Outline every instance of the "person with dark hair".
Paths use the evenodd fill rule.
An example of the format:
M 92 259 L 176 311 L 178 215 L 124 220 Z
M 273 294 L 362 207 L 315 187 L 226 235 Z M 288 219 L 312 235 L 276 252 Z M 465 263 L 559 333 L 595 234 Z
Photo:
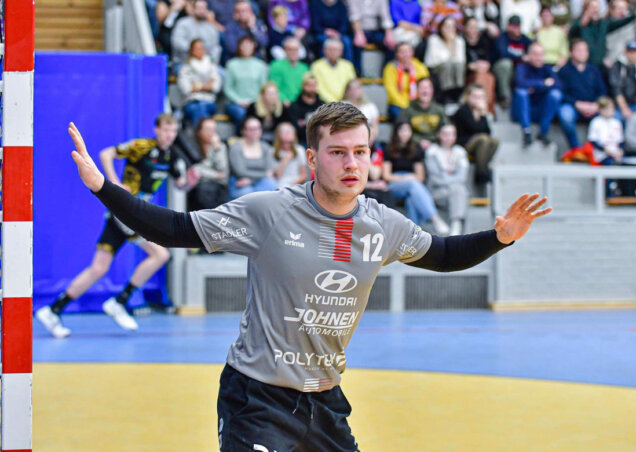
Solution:
M 463 96 L 463 103 L 451 118 L 456 127 L 457 133 L 457 143 L 467 151 L 469 158 L 475 165 L 475 183 L 481 188 L 492 179 L 489 165 L 497 150 L 499 143 L 497 139 L 492 137 L 487 117 L 487 94 L 481 85 L 473 84 L 468 86 Z
M 625 47 L 624 55 L 615 62 L 610 70 L 609 77 L 609 84 L 611 93 L 614 98 L 618 108 L 618 115 L 626 121 L 631 117 L 636 109 L 636 40 L 630 40 Z
M 313 0 L 309 3 L 311 18 L 311 30 L 312 36 L 316 49 L 316 53 L 322 52 L 323 44 L 327 39 L 339 39 L 343 44 L 343 57 L 349 61 L 353 62 L 353 45 L 347 7 L 343 0 Z
M 196 140 L 201 159 L 187 170 L 188 179 L 194 182 L 194 186 L 188 193 L 188 210 L 212 209 L 228 201 L 228 190 L 229 168 L 227 147 L 217 133 L 216 121 L 211 117 L 199 119 L 195 130 Z
M 120 220 L 113 212 L 108 210 L 104 227 L 90 265 L 74 278 L 69 285 L 55 300 L 52 304 L 41 307 L 35 313 L 36 317 L 55 338 L 65 338 L 72 332 L 61 323 L 60 314 L 71 301 L 80 297 L 103 276 L 107 273 L 116 254 L 126 242 L 133 242 L 149 255 L 138 264 L 123 290 L 103 303 L 102 308 L 124 330 L 138 330 L 137 322 L 127 312 L 126 305 L 133 293 L 150 279 L 152 275 L 168 262 L 170 254 L 166 248 L 151 241 L 145 240 L 124 224 Z M 170 176 L 174 177 L 178 187 L 186 187 L 185 163 L 177 158 L 170 148 L 177 135 L 178 125 L 175 118 L 166 114 L 160 114 L 155 121 L 155 138 L 141 138 L 106 148 L 98 154 L 109 183 L 138 198 L 149 200 L 160 187 L 163 181 Z M 126 158 L 122 178 L 117 174 L 113 163 L 115 158 Z
M 545 63 L 556 67 L 557 70 L 566 64 L 568 59 L 568 39 L 563 27 L 554 24 L 554 15 L 548 6 L 542 7 L 540 15 L 542 24 L 536 33 L 536 41 L 543 47 L 545 54 Z
M 223 91 L 225 96 L 229 102 L 226 106 L 226 112 L 234 123 L 237 129 L 245 116 L 248 107 L 257 100 L 261 88 L 267 80 L 268 68 L 267 64 L 260 59 L 254 57 L 254 52 L 257 44 L 251 36 L 244 36 L 239 40 L 237 56 L 228 61 L 225 67 L 225 76 L 223 86 Z
M 157 207 L 135 198 L 105 179 L 91 159 L 79 132 L 71 123 L 70 132 L 77 150 L 72 155 L 84 184 L 127 225 L 154 242 L 173 247 L 205 247 L 208 252 L 224 251 L 247 256 L 249 268 L 245 311 L 238 339 L 231 345 L 221 377 L 217 407 L 220 452 L 243 450 L 321 450 L 351 452 L 359 450 L 347 420 L 352 410 L 339 384 L 347 363 L 345 351 L 365 309 L 374 282 L 382 266 L 398 261 L 419 268 L 448 272 L 472 267 L 524 236 L 534 220 L 551 212 L 551 208 L 539 210 L 548 198 L 538 199 L 539 195 L 523 195 L 497 220 L 492 230 L 448 238 L 434 237 L 395 211 L 362 196 L 370 165 L 369 134 L 366 117 L 354 106 L 341 102 L 322 105 L 308 123 L 306 158 L 316 180 L 275 191 L 250 194 L 213 209 L 185 213 Z
M 155 16 L 159 26 L 157 38 L 158 46 L 158 50 L 164 53 L 168 56 L 168 60 L 171 60 L 172 52 L 171 38 L 174 27 L 179 20 L 187 16 L 187 0 L 158 0 L 155 12 Z
M 467 84 L 477 83 L 481 85 L 487 94 L 488 111 L 494 114 L 494 106 L 496 98 L 495 90 L 496 84 L 496 80 L 491 70 L 495 55 L 494 50 L 494 42 L 486 30 L 480 31 L 478 27 L 478 20 L 474 17 L 467 17 L 464 22 L 464 31 L 463 35 L 466 48 L 466 80 Z
M 521 32 L 521 21 L 519 16 L 514 15 L 509 18 L 507 27 L 505 32 L 500 35 L 496 43 L 496 61 L 493 67 L 492 71 L 496 78 L 497 82 L 497 91 L 499 100 L 503 107 L 507 108 L 511 102 L 512 96 L 512 83 L 514 79 L 514 71 L 516 66 L 522 62 L 524 57 L 531 42 L 529 38 Z
M 558 73 L 558 77 L 561 83 L 562 95 L 562 103 L 559 108 L 558 115 L 561 125 L 571 148 L 578 147 L 580 143 L 576 130 L 576 122 L 580 119 L 589 122 L 598 112 L 598 106 L 597 99 L 601 96 L 606 94 L 606 90 L 599 67 L 589 62 L 589 52 L 587 42 L 581 39 L 574 39 L 570 45 L 570 60 Z
M 436 135 L 442 125 L 446 124 L 448 120 L 443 107 L 434 101 L 434 90 L 432 81 L 427 78 L 418 81 L 417 86 L 417 95 L 416 99 L 412 101 L 407 109 L 403 110 L 398 118 L 398 122 L 407 122 L 412 126 L 414 138 L 424 152 L 436 139 Z
M 253 192 L 271 190 L 276 189 L 276 182 L 273 177 L 274 162 L 273 157 L 273 147 L 261 139 L 262 128 L 260 122 L 257 118 L 246 116 L 241 125 L 241 136 L 230 145 L 229 152 L 230 172 L 229 193 L 232 200 Z
M 605 62 L 607 34 L 628 24 L 634 20 L 635 16 L 630 15 L 621 19 L 605 18 L 601 17 L 600 10 L 600 5 L 598 0 L 585 0 L 584 7 L 581 16 L 572 23 L 569 32 L 570 41 L 576 38 L 582 39 L 587 43 L 589 51 L 589 62 L 600 67 L 603 65 L 610 66 L 611 62 Z
M 383 178 L 396 199 L 404 200 L 408 218 L 416 224 L 421 225 L 430 221 L 438 235 L 448 235 L 449 227 L 438 214 L 434 201 L 425 184 L 425 170 L 424 161 L 425 155 L 422 149 L 413 138 L 413 130 L 408 122 L 398 122 L 393 129 L 391 143 L 383 163 Z
M 213 115 L 216 111 L 216 94 L 221 90 L 221 77 L 217 65 L 210 56 L 205 53 L 205 48 L 201 40 L 197 39 L 192 41 L 188 58 L 179 70 L 177 84 L 181 92 L 185 97 L 184 116 L 191 124 L 196 125 L 200 119 Z
M 306 129 L 308 122 L 315 111 L 324 103 L 318 95 L 318 90 L 317 79 L 310 71 L 304 74 L 302 81 L 301 92 L 296 101 L 289 106 L 288 113 L 288 119 L 293 124 L 296 129 L 299 141 L 303 146 L 307 144 Z
M 530 45 L 527 55 L 527 62 L 518 65 L 516 69 L 516 78 L 513 108 L 513 116 L 521 125 L 523 136 L 523 146 L 529 146 L 533 139 L 530 128 L 532 120 L 540 123 L 538 138 L 546 147 L 550 142 L 547 136 L 550 126 L 561 104 L 562 95 L 558 78 L 551 65 L 545 64 L 544 51 L 541 45 L 536 42 Z

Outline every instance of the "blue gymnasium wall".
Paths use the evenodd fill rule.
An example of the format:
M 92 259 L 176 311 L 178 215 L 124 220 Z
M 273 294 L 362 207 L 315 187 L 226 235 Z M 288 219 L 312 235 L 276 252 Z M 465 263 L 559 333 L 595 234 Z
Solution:
M 47 52 L 35 54 L 34 114 L 34 308 L 50 302 L 67 287 L 73 278 L 90 263 L 103 227 L 105 208 L 82 183 L 70 154 L 73 144 L 67 132 L 69 122 L 73 121 L 82 133 L 89 152 L 100 168 L 98 152 L 106 147 L 138 137 L 153 136 L 154 118 L 163 111 L 166 86 L 166 62 L 164 57 L 120 54 Z M 85 294 L 70 304 L 65 312 L 100 311 L 102 302 L 122 289 L 137 263 L 146 255 L 133 244 L 125 244 L 116 256 L 110 271 Z M 165 270 L 162 270 L 145 285 L 143 295 L 148 299 L 159 299 L 165 286 Z M 155 197 L 154 202 L 165 205 L 165 186 Z M 130 301 L 133 306 L 144 302 L 140 292 Z M 121 175 L 121 160 L 116 160 L 116 167 Z

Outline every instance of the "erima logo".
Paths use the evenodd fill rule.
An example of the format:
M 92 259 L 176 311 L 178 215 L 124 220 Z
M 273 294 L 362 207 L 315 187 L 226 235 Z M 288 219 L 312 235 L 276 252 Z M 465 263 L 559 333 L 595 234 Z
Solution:
M 353 290 L 357 285 L 357 279 L 351 274 L 347 272 L 338 270 L 329 270 L 319 273 L 315 278 L 315 284 L 322 290 L 332 293 L 344 293 Z
M 230 218 L 228 217 L 223 217 L 218 221 L 218 225 L 223 227 L 228 225 L 230 222 Z
M 304 243 L 299 241 L 302 235 L 303 234 L 295 234 L 290 231 L 289 234 L 291 238 L 291 240 L 286 239 L 284 242 L 285 245 L 290 246 L 302 248 L 306 247 Z

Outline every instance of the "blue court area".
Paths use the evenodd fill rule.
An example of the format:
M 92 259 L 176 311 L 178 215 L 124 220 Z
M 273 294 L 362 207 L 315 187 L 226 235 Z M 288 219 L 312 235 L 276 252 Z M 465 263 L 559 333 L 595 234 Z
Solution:
M 369 368 L 484 375 L 636 387 L 636 311 L 579 311 L 499 313 L 488 311 L 434 311 L 397 314 L 368 312 L 364 316 L 347 350 L 348 368 Z M 67 315 L 62 318 L 73 334 L 65 340 L 54 340 L 36 321 L 34 327 L 34 362 L 165 363 L 223 363 L 229 346 L 237 335 L 240 316 L 236 314 L 212 315 L 197 317 L 158 315 L 138 318 L 140 330 L 134 333 L 123 332 L 106 315 Z

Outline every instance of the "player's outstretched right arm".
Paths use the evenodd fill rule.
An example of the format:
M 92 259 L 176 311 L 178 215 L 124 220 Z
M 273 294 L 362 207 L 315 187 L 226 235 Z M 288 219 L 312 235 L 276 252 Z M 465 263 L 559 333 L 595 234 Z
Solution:
M 106 179 L 89 155 L 82 137 L 75 125 L 71 122 L 69 132 L 77 149 L 71 154 L 77 165 L 79 174 L 83 182 L 118 219 L 143 237 L 157 244 L 168 247 L 204 247 L 189 214 L 178 212 L 151 204 L 136 197 Z

